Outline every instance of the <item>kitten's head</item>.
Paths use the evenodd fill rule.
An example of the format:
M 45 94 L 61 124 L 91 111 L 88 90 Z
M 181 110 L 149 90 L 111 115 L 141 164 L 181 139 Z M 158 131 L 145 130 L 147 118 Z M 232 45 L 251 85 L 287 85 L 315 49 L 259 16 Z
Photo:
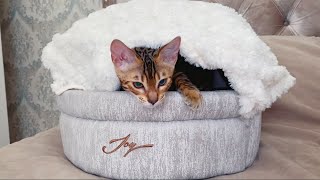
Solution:
M 110 47 L 112 60 L 118 77 L 119 77 L 123 89 L 132 93 L 147 107 L 153 107 L 158 104 L 164 99 L 165 95 L 172 83 L 172 78 L 179 51 L 181 39 L 180 37 L 176 37 L 167 44 L 158 49 L 144 48 L 129 49 L 124 43 L 119 40 L 113 40 Z

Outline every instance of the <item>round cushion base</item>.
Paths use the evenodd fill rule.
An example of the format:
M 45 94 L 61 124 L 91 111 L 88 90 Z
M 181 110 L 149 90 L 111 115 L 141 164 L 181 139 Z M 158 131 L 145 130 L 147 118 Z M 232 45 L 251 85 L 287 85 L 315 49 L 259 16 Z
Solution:
M 103 107 L 99 102 L 105 102 L 106 98 L 111 98 L 109 93 L 102 93 L 92 97 L 92 93 L 78 92 L 68 92 L 58 99 L 58 106 L 74 104 L 74 109 L 96 109 L 95 114 L 99 114 L 108 120 L 79 117 L 80 112 L 61 109 L 60 123 L 61 135 L 65 154 L 72 163 L 86 172 L 109 178 L 124 179 L 201 179 L 226 174 L 234 173 L 242 171 L 253 163 L 259 147 L 261 123 L 261 113 L 250 119 L 244 119 L 240 117 L 220 118 L 189 120 L 169 120 L 175 118 L 175 114 L 185 107 L 176 103 L 177 108 L 166 121 L 163 119 L 159 121 L 146 119 L 142 121 L 131 120 L 123 121 L 119 117 L 112 120 L 113 112 L 127 114 L 124 109 L 112 107 L 115 102 L 120 103 L 126 106 L 121 97 L 127 95 L 123 93 L 111 94 L 117 101 L 108 103 L 108 107 Z M 226 92 L 203 93 L 204 99 L 213 98 L 217 103 L 221 100 L 232 106 L 237 101 L 231 101 L 237 94 Z M 179 98 L 178 94 L 170 94 L 167 100 Z M 75 104 L 83 95 L 84 104 Z M 130 102 L 136 102 L 136 99 L 125 99 Z M 145 112 L 141 111 L 137 116 L 142 116 Z M 153 114 L 160 114 L 159 108 Z M 206 106 L 211 104 L 204 102 Z M 220 103 L 219 107 L 224 105 Z

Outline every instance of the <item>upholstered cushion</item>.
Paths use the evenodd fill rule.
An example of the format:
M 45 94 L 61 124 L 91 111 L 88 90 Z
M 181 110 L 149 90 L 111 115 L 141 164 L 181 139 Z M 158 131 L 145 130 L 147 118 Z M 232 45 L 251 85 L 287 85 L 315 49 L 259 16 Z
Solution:
M 258 35 L 292 35 L 315 36 L 320 36 L 320 0 L 203 0 L 201 1 L 220 3 L 227 6 L 233 8 L 241 14 L 246 18 Z M 117 2 L 124 2 L 128 0 L 105 0 L 105 6 L 107 6 Z
M 320 36 L 320 1 L 318 0 L 251 0 L 204 0 L 210 2 L 217 2 L 235 9 L 245 17 L 251 25 L 258 35 L 295 35 L 316 36 Z

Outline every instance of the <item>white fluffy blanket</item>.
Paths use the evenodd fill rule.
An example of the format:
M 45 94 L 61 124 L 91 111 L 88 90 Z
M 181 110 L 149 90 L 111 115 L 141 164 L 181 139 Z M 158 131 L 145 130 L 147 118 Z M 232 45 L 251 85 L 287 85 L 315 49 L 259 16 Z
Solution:
M 69 30 L 62 34 L 56 34 L 48 45 L 43 50 L 42 59 L 43 63 L 51 72 L 53 79 L 52 90 L 58 95 L 69 89 L 98 90 L 113 91 L 119 89 L 119 81 L 114 70 L 109 49 L 111 41 L 116 38 L 121 40 L 130 47 L 145 46 L 156 48 L 168 42 L 178 35 L 182 37 L 180 53 L 192 64 L 208 69 L 222 68 L 234 88 L 239 93 L 240 114 L 249 118 L 257 112 L 265 110 L 281 95 L 294 85 L 295 80 L 284 67 L 278 65 L 277 59 L 270 49 L 255 33 L 243 17 L 230 8 L 218 4 L 195 1 L 175 0 L 133 0 L 128 3 L 113 5 L 105 9 L 92 13 L 86 18 L 75 22 Z

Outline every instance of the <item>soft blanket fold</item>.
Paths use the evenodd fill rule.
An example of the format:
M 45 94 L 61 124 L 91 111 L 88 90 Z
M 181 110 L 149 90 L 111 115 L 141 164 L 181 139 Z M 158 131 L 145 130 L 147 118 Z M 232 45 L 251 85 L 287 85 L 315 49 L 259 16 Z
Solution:
M 284 67 L 278 65 L 277 59 L 270 49 L 255 33 L 245 19 L 238 14 L 232 9 L 215 3 L 208 3 L 196 1 L 174 0 L 133 0 L 127 3 L 112 5 L 107 8 L 93 13 L 87 18 L 75 22 L 69 30 L 62 34 L 56 34 L 48 45 L 43 50 L 42 59 L 43 63 L 51 72 L 53 79 L 52 90 L 58 95 L 69 89 L 98 90 L 113 91 L 119 89 L 119 81 L 115 73 L 110 54 L 109 47 L 112 40 L 116 38 L 121 40 L 130 47 L 143 46 L 156 48 L 168 42 L 177 35 L 182 37 L 180 53 L 190 63 L 208 69 L 223 69 L 230 82 L 239 95 L 240 113 L 243 117 L 250 117 L 270 106 L 280 96 L 293 86 L 295 80 Z

